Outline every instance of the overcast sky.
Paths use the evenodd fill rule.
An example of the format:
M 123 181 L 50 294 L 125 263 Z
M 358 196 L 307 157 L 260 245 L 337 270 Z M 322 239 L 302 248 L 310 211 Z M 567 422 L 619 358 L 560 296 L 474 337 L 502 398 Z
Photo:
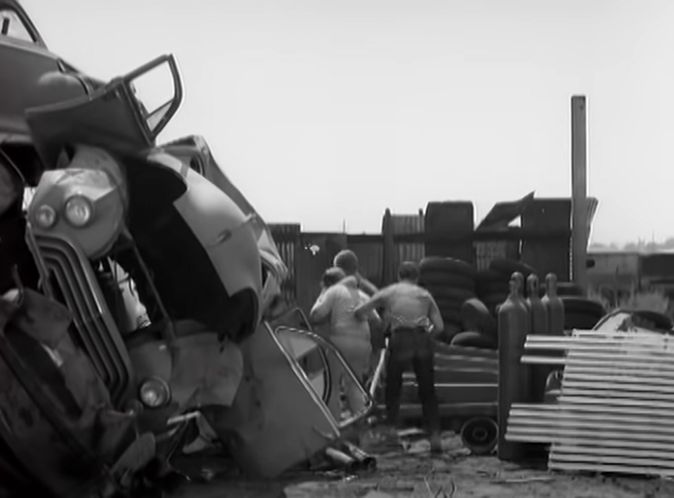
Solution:
M 495 201 L 516 199 L 532 190 L 544 197 L 570 196 L 570 96 L 587 94 L 589 118 L 589 193 L 600 200 L 591 240 L 601 242 L 623 242 L 639 238 L 659 240 L 674 235 L 674 4 L 669 0 L 407 0 L 58 0 L 22 0 L 51 49 L 87 73 L 106 79 L 124 73 L 161 53 L 172 53 L 177 57 L 185 89 L 184 104 L 160 138 L 165 141 L 187 134 L 205 135 L 223 168 L 268 222 L 301 222 L 305 230 L 341 231 L 343 219 L 349 232 L 379 232 L 385 207 L 403 215 L 414 213 L 429 201 L 473 200 L 479 222 Z

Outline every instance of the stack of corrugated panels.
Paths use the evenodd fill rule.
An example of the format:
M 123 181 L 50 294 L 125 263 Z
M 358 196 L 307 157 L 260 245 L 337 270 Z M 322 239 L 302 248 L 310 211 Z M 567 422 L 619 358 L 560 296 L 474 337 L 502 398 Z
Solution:
M 542 404 L 513 404 L 510 411 L 506 439 L 510 441 L 550 443 L 549 468 L 559 470 L 579 470 L 667 476 L 674 476 L 674 337 L 651 332 L 605 332 L 575 331 L 572 337 L 529 336 L 525 344 L 525 351 L 567 352 L 564 357 L 526 354 L 521 358 L 524 364 L 558 364 L 564 367 L 561 391 L 556 403 Z

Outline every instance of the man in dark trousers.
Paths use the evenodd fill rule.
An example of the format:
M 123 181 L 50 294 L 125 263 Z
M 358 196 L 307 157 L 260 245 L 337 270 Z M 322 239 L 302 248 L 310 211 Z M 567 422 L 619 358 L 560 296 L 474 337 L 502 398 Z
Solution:
M 368 301 L 355 310 L 356 317 L 364 320 L 370 310 L 380 307 L 384 309 L 384 318 L 390 325 L 389 357 L 387 362 L 385 395 L 388 422 L 395 427 L 398 423 L 403 372 L 411 365 L 415 373 L 418 386 L 418 393 L 423 409 L 423 416 L 429 432 L 432 453 L 442 452 L 441 444 L 439 415 L 434 383 L 434 352 L 432 334 L 443 332 L 444 324 L 436 303 L 428 291 L 417 285 L 419 274 L 418 264 L 411 262 L 403 262 L 399 270 L 399 282 L 391 285 L 379 291 Z

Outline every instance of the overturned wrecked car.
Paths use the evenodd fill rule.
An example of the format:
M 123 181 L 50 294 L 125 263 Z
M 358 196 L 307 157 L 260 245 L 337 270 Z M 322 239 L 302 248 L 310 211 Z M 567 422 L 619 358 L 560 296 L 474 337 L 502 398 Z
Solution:
M 172 456 L 185 451 L 205 432 L 247 473 L 270 477 L 306 460 L 340 438 L 343 430 L 367 414 L 373 401 L 362 387 L 362 410 L 354 414 L 328 408 L 340 394 L 329 388 L 339 369 L 359 383 L 333 346 L 278 316 L 280 285 L 286 270 L 265 223 L 217 165 L 204 139 L 189 137 L 159 146 L 156 138 L 181 105 L 182 90 L 176 62 L 171 55 L 161 56 L 124 76 L 105 83 L 83 76 L 49 52 L 23 10 L 13 1 L 0 1 L 0 57 L 4 68 L 12 59 L 18 70 L 0 75 L 0 377 L 0 469 L 3 485 L 22 495 L 32 492 L 56 496 L 108 496 L 135 491 L 170 474 Z M 15 40 L 16 22 L 27 32 L 30 40 Z

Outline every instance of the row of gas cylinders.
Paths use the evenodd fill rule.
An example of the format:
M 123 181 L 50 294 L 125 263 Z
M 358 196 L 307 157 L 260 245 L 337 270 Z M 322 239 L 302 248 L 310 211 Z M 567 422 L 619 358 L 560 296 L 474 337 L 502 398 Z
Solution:
M 521 273 L 514 272 L 509 282 L 510 291 L 506 300 L 499 306 L 497 315 L 499 344 L 498 353 L 499 358 L 498 393 L 498 419 L 499 431 L 498 442 L 500 458 L 511 459 L 511 447 L 504 438 L 506 432 L 509 409 L 513 403 L 539 401 L 543 399 L 547 378 L 553 371 L 550 367 L 544 366 L 530 367 L 521 363 L 526 336 L 533 333 L 540 335 L 564 335 L 565 318 L 564 313 L 564 303 L 557 294 L 557 277 L 553 274 L 548 274 L 545 279 L 546 293 L 540 298 L 538 277 L 534 274 L 529 275 L 526 281 Z M 527 299 L 522 296 L 525 283 L 527 288 Z
M 537 274 L 530 274 L 525 280 L 522 273 L 514 272 L 509 283 L 509 294 L 505 301 L 498 307 L 498 331 L 499 339 L 515 335 L 520 337 L 523 342 L 527 333 L 563 335 L 565 322 L 564 311 L 564 303 L 557 294 L 557 276 L 550 272 L 545 278 L 545 294 L 540 298 L 540 283 Z M 522 296 L 526 285 L 527 297 Z

